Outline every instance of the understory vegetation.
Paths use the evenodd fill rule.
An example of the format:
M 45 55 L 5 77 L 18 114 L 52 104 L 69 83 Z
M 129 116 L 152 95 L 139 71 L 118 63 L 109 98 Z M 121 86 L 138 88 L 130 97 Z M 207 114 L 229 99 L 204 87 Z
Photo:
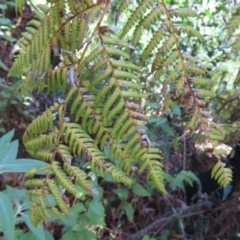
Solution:
M 236 239 L 240 236 L 239 213 L 240 151 L 238 152 L 240 117 L 239 97 L 240 69 L 239 53 L 240 49 L 240 6 L 237 2 L 221 1 L 128 0 L 49 0 L 44 2 L 18 0 L 0 2 L 0 178 L 0 239 L 48 239 L 142 239 L 146 240 L 183 239 Z M 220 198 L 216 193 L 225 194 Z M 217 184 L 217 189 L 209 189 Z

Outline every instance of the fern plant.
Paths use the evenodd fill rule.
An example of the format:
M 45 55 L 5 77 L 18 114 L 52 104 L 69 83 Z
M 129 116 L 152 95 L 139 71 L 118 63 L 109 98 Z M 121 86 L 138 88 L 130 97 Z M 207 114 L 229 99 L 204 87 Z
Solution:
M 168 109 L 173 101 L 178 101 L 189 114 L 185 120 L 187 129 L 194 131 L 197 127 L 212 140 L 216 139 L 216 135 L 213 130 L 209 131 L 209 115 L 203 108 L 206 103 L 203 98 L 215 95 L 206 87 L 210 85 L 210 75 L 207 70 L 192 57 L 181 51 L 181 34 L 202 38 L 197 30 L 188 25 L 181 23 L 182 18 L 198 17 L 192 9 L 173 9 L 165 4 L 165 0 L 158 3 L 152 0 L 142 0 L 132 13 L 120 31 L 117 26 L 121 13 L 128 8 L 129 1 L 122 1 L 117 10 L 115 20 L 115 26 L 108 25 L 105 20 L 113 1 L 80 1 L 74 0 L 60 1 L 52 0 L 50 6 L 39 5 L 36 14 L 36 19 L 30 21 L 22 39 L 19 43 L 20 53 L 14 63 L 10 73 L 25 76 L 18 90 L 19 94 L 24 94 L 29 91 L 35 91 L 40 92 L 45 90 L 49 93 L 62 94 L 63 98 L 59 98 L 56 103 L 30 124 L 24 135 L 23 140 L 27 150 L 31 155 L 46 162 L 46 166 L 29 170 L 25 176 L 30 179 L 25 182 L 32 200 L 31 211 L 31 219 L 35 225 L 47 220 L 53 212 L 59 217 L 63 214 L 68 214 L 68 209 L 62 197 L 65 191 L 77 198 L 81 197 L 80 190 L 84 189 L 88 194 L 93 195 L 97 194 L 87 174 L 74 163 L 74 158 L 80 155 L 90 162 L 91 170 L 104 177 L 107 173 L 111 174 L 114 181 L 130 186 L 132 182 L 130 174 L 134 174 L 137 166 L 137 173 L 146 172 L 148 178 L 158 190 L 166 194 L 163 177 L 160 152 L 149 139 L 144 129 L 148 117 L 140 112 L 141 98 L 147 97 L 142 90 L 146 78 L 153 75 L 153 79 L 162 79 L 164 92 L 163 110 Z M 144 35 L 153 25 L 157 27 L 151 39 L 144 45 L 143 50 L 139 49 L 139 43 Z M 54 65 L 51 61 L 51 56 L 60 58 L 59 63 Z M 45 175 L 41 180 L 33 177 L 38 173 Z M 49 194 L 53 195 L 56 205 L 49 199 Z M 22 1 L 18 1 L 17 6 L 22 6 Z

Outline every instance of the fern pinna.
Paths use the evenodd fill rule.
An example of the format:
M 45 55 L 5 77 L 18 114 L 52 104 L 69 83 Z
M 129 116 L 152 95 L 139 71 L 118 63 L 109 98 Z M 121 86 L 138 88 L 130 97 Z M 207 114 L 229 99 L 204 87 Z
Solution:
M 48 163 L 46 167 L 39 169 L 33 169 L 26 173 L 27 180 L 26 185 L 32 198 L 31 219 L 35 225 L 47 220 L 52 212 L 60 218 L 62 214 L 68 214 L 68 209 L 61 196 L 66 191 L 76 198 L 81 198 L 81 190 L 91 195 L 97 194 L 87 174 L 74 164 L 74 158 L 80 155 L 90 162 L 91 170 L 102 176 L 109 173 L 114 181 L 130 186 L 132 181 L 129 174 L 137 165 L 139 173 L 145 170 L 149 179 L 161 192 L 165 192 L 160 153 L 145 133 L 144 126 L 147 122 L 147 117 L 139 111 L 141 98 L 145 97 L 142 91 L 142 79 L 151 74 L 157 79 L 164 76 L 164 85 L 168 84 L 174 92 L 174 97 L 171 90 L 166 96 L 163 106 L 167 109 L 173 99 L 186 104 L 190 113 L 186 128 L 193 129 L 198 125 L 204 125 L 207 114 L 201 109 L 205 104 L 204 100 L 197 97 L 211 96 L 211 92 L 204 89 L 193 88 L 193 84 L 197 86 L 205 86 L 209 83 L 209 73 L 191 57 L 183 53 L 180 48 L 179 39 L 180 33 L 184 32 L 190 35 L 201 37 L 200 33 L 189 26 L 173 22 L 173 17 L 195 17 L 196 13 L 189 9 L 170 9 L 164 2 L 156 4 L 154 0 L 142 0 L 130 16 L 119 34 L 117 26 L 106 25 L 104 21 L 113 1 L 82 1 L 74 0 L 62 1 L 52 0 L 50 6 L 39 5 L 36 14 L 36 19 L 30 21 L 21 41 L 19 42 L 20 52 L 11 70 L 11 74 L 18 74 L 26 76 L 18 90 L 21 95 L 33 90 L 39 92 L 45 90 L 49 93 L 60 93 L 66 97 L 58 99 L 56 103 L 31 123 L 24 135 L 23 140 L 27 150 L 31 155 Z M 139 58 L 135 56 L 138 49 L 138 44 L 144 30 L 148 30 L 153 25 L 159 26 L 148 43 L 139 54 Z M 117 24 L 121 14 L 130 5 L 129 1 L 122 1 L 116 12 L 115 24 Z M 57 65 L 52 65 L 51 55 L 62 59 Z M 34 175 L 40 172 L 46 177 L 40 179 L 34 179 Z M 141 66 L 147 63 L 150 70 L 142 71 Z M 56 204 L 49 199 L 50 194 L 54 197 Z M 131 36 L 128 42 L 125 36 Z

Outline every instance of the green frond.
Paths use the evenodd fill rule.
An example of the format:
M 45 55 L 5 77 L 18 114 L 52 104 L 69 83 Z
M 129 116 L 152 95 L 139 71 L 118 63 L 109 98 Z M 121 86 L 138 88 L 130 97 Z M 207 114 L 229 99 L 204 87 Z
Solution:
M 198 32 L 200 31 L 198 31 L 192 27 L 188 25 L 177 24 L 176 26 L 182 30 L 184 32 L 191 36 L 194 36 L 199 38 L 199 39 L 203 40 L 203 36 Z
M 128 117 L 128 112 L 126 109 L 121 115 L 115 122 L 113 127 L 111 131 L 111 135 L 115 138 L 117 138 L 119 130 L 123 128 L 122 127 L 126 128 L 125 129 L 124 131 L 122 130 L 123 132 L 126 131 L 131 124 L 132 124 L 131 121 L 127 121 Z M 126 124 L 123 124 L 124 123 Z
M 153 0 L 143 0 L 134 11 L 131 15 L 123 29 L 121 34 L 120 37 L 121 38 L 123 38 L 141 17 L 144 16 L 145 13 L 147 9 L 151 8 L 153 6 L 154 2 Z
M 206 70 L 206 69 L 199 67 L 200 66 L 186 64 L 186 66 L 185 64 L 188 73 L 192 73 L 198 75 L 210 75 Z
M 80 3 L 78 3 L 74 0 L 75 1 L 71 0 L 67 0 L 67 3 L 71 13 L 76 14 L 78 10 L 82 10 L 82 4 Z
M 52 169 L 53 173 L 63 188 L 64 188 L 70 193 L 77 198 L 79 198 L 79 191 L 75 185 L 70 181 L 68 176 L 66 174 L 62 169 L 62 168 L 59 163 L 59 162 L 54 161 L 51 166 L 52 166 Z
M 138 26 L 140 25 L 145 28 L 147 28 L 153 25 L 153 23 L 159 22 L 158 21 L 163 14 L 165 13 L 164 8 L 162 5 L 163 4 L 158 4 L 160 5 L 156 5 L 153 9 L 153 10 L 148 13 L 150 14 L 148 14 L 140 21 Z
M 40 223 L 44 222 L 48 219 L 50 218 L 50 214 L 46 206 L 47 203 L 46 202 L 44 199 L 44 198 L 43 194 L 42 196 L 39 196 L 35 199 L 34 200 L 33 204 L 31 205 L 29 209 L 30 214 L 30 218 L 33 224 L 33 225 L 37 227 Z
M 56 27 L 57 29 L 60 25 L 61 27 L 61 19 L 64 19 L 65 13 L 66 12 L 65 5 L 65 1 L 56 1 L 52 9 L 53 11 L 53 15 L 54 21 L 56 25 Z
M 85 58 L 82 62 L 78 69 L 80 74 L 84 68 L 90 63 L 94 60 L 97 59 L 98 56 L 101 55 L 104 49 L 103 48 L 101 45 L 99 45 L 86 57 Z
M 170 35 L 168 39 L 164 42 L 159 50 L 160 51 L 162 55 L 164 55 L 172 50 L 174 46 L 176 43 L 176 41 L 174 35 L 172 35 L 174 34 Z
M 199 17 L 199 15 L 193 10 L 189 8 L 180 8 L 178 9 L 169 9 L 170 14 L 171 18 L 173 16 L 184 18 L 193 17 Z
M 94 19 L 101 11 L 102 5 L 105 3 L 101 3 L 96 5 L 95 6 L 85 10 L 80 16 L 79 20 L 78 37 L 78 49 L 80 49 L 81 48 L 85 38 L 86 38 L 87 33 L 89 26 L 89 25 Z
M 68 146 L 61 144 L 58 146 L 58 152 L 61 156 L 63 160 L 70 159 L 68 160 L 72 160 L 73 158 L 72 153 L 71 155 L 71 150 Z
M 138 41 L 139 41 L 144 29 L 149 28 L 154 23 L 158 22 L 160 19 L 160 18 L 164 13 L 164 9 L 162 5 L 157 5 L 159 6 L 155 6 L 153 10 L 151 11 L 145 16 L 142 19 L 138 24 L 135 30 L 134 29 L 133 37 L 132 41 L 135 46 Z M 160 28 L 158 30 L 158 35 L 162 34 L 165 32 L 161 31 L 161 25 Z M 152 37 L 156 39 L 157 37 Z M 156 40 L 155 41 L 151 40 L 156 43 Z M 161 38 L 159 41 L 160 42 Z M 152 44 L 154 44 L 153 42 Z
M 198 116 L 197 115 L 193 115 L 191 118 L 191 119 L 187 124 L 185 128 L 188 129 L 195 129 L 195 125 L 196 125 L 198 120 Z
M 240 38 L 240 34 L 236 34 L 235 36 L 234 34 L 234 39 L 232 44 L 231 45 L 232 49 L 234 50 L 239 51 L 240 47 L 240 42 L 239 44 Z
M 17 13 L 18 9 L 21 13 L 22 11 L 22 9 L 25 4 L 26 0 L 16 0 L 15 3 L 15 10 Z
M 117 25 L 120 15 L 128 6 L 129 5 L 129 1 L 125 0 L 123 1 L 122 1 L 120 5 L 118 7 L 116 11 L 115 20 L 115 25 Z
M 224 166 L 219 160 L 214 166 L 211 173 L 211 178 L 213 178 L 218 182 L 220 186 L 225 187 L 228 183 L 232 181 L 232 170 L 228 168 L 224 168 Z
M 212 98 L 216 96 L 216 93 L 215 92 L 204 89 L 197 89 L 197 96 L 201 97 L 205 97 L 203 98 L 207 97 L 211 97 Z
M 63 127 L 65 128 L 65 133 L 64 140 L 67 145 L 72 149 L 75 150 L 74 153 L 76 155 L 81 155 L 83 148 L 89 149 L 90 146 L 95 147 L 93 143 L 94 143 L 93 139 L 83 130 L 79 124 L 75 123 L 65 123 L 67 122 L 63 123 Z
M 110 156 L 118 160 L 127 159 L 128 157 L 124 155 L 120 147 L 117 142 L 113 139 L 111 133 L 107 131 L 104 127 L 103 123 L 99 117 L 92 112 L 96 111 L 94 109 L 90 110 L 91 109 L 90 105 L 85 102 L 80 99 L 82 99 L 78 93 L 77 95 L 77 91 L 76 89 L 72 89 L 66 99 L 66 103 L 68 103 L 72 97 L 74 99 L 71 108 L 71 113 L 72 115 L 76 115 L 79 117 L 75 118 L 78 120 L 80 116 L 86 116 L 90 111 L 91 113 L 93 118 L 88 120 L 88 126 L 84 127 L 82 124 L 83 129 L 87 130 L 91 134 L 95 134 L 95 140 L 94 142 L 97 146 L 99 143 L 102 150 L 107 140 L 111 142 Z M 118 106 L 117 108 L 113 108 L 110 112 L 108 116 L 107 121 L 109 121 L 109 118 L 113 118 L 115 115 L 119 113 L 118 108 L 119 110 Z M 99 93 L 101 97 L 96 96 L 99 100 L 98 103 L 103 98 L 105 94 L 102 96 L 99 91 Z M 74 149 L 73 147 L 73 149 L 74 153 L 76 150 L 77 146 L 76 144 Z M 123 101 L 120 102 L 124 105 Z M 126 167 L 125 165 L 124 163 L 124 167 Z M 114 149 L 115 151 L 112 150 Z
M 120 60 L 116 60 L 112 58 L 109 59 L 111 63 L 114 66 L 112 67 L 117 67 L 133 70 L 138 72 L 142 72 L 141 71 L 140 67 L 139 67 L 136 65 L 128 61 Z
M 132 49 L 135 49 L 135 47 L 131 44 L 126 41 L 116 38 L 109 37 L 105 36 L 101 36 L 102 40 L 105 43 L 103 44 L 115 45 L 124 47 Z
M 170 97 L 169 96 L 164 100 L 163 104 L 163 108 L 164 110 L 169 109 L 169 108 L 172 104 L 172 101 Z
M 142 0 L 128 18 L 119 37 L 115 33 L 115 27 L 102 25 L 106 18 L 107 1 L 68 1 L 50 1 L 49 5 L 39 5 L 36 14 L 36 19 L 30 21 L 20 43 L 20 53 L 14 63 L 11 73 L 25 76 L 18 90 L 21 94 L 34 90 L 38 92 L 45 90 L 49 93 L 60 94 L 65 99 L 60 99 L 29 125 L 23 137 L 23 142 L 30 155 L 49 164 L 45 167 L 32 169 L 26 173 L 27 180 L 26 185 L 29 190 L 28 194 L 33 199 L 30 211 L 32 222 L 37 225 L 47 220 L 54 213 L 57 217 L 62 218 L 62 214 L 68 214 L 68 209 L 62 197 L 64 191 L 80 199 L 85 193 L 94 196 L 94 188 L 85 171 L 76 166 L 75 157 L 80 156 L 89 162 L 92 171 L 103 177 L 107 174 L 111 174 L 113 181 L 130 186 L 132 182 L 130 175 L 133 164 L 140 167 L 139 172 L 146 171 L 149 179 L 159 191 L 165 193 L 160 151 L 148 139 L 143 129 L 148 119 L 141 111 L 141 99 L 146 97 L 146 91 L 142 89 L 147 80 L 144 76 L 151 76 L 163 86 L 163 110 L 171 107 L 173 99 L 183 106 L 187 105 L 189 109 L 189 115 L 186 124 L 186 129 L 193 129 L 197 126 L 202 124 L 208 113 L 202 109 L 205 102 L 202 97 L 212 97 L 211 85 L 208 71 L 192 57 L 182 52 L 180 41 L 182 35 L 201 37 L 198 31 L 187 25 L 182 24 L 180 18 L 197 17 L 196 13 L 189 9 L 172 9 L 152 0 Z M 142 33 L 154 29 L 152 38 L 145 43 L 142 53 L 136 50 L 142 42 Z M 128 5 L 130 1 L 122 1 L 118 6 L 115 21 L 116 23 L 121 13 Z M 222 136 L 219 130 L 212 129 L 208 134 L 210 139 L 214 140 Z M 48 198 L 53 195 L 57 205 L 53 207 Z M 145 60 L 151 65 L 151 70 L 142 65 Z M 34 179 L 34 174 L 42 174 L 42 179 Z M 225 182 L 225 178 L 218 177 L 221 184 Z M 131 42 L 125 40 L 131 32 Z
M 88 81 L 89 77 L 93 75 L 91 74 L 96 74 L 98 71 L 99 70 L 103 68 L 104 67 L 106 67 L 107 59 L 102 59 L 102 61 L 99 61 L 94 64 L 93 65 L 92 67 L 86 70 L 83 74 L 81 78 L 81 80 L 85 80 Z
M 78 167 L 74 166 L 70 166 L 69 164 L 65 163 L 64 164 L 64 169 L 69 175 L 70 176 L 75 178 L 75 182 L 85 190 L 89 193 L 91 193 L 91 188 L 93 188 L 93 185 L 91 181 L 87 180 L 86 181 L 87 176 L 85 172 Z
M 159 45 L 165 34 L 164 35 L 164 31 L 163 31 L 161 26 L 160 26 L 151 39 L 147 46 L 143 51 L 142 55 L 141 56 L 142 61 L 145 61 L 153 50 Z M 136 41 L 135 39 L 134 41 Z
M 164 185 L 164 181 L 162 167 L 161 163 L 158 161 L 153 160 L 151 161 L 150 162 L 147 176 L 150 181 L 156 186 L 156 188 L 164 194 L 167 194 L 167 192 Z
M 239 27 L 240 26 L 239 19 L 239 15 L 240 7 L 237 5 L 236 5 L 233 7 L 238 6 L 235 9 L 235 10 L 231 17 L 228 21 L 225 27 L 231 34 L 235 33 L 235 32 Z
M 200 77 L 195 77 L 192 79 L 194 86 L 209 87 L 211 87 L 213 83 L 213 81 L 211 81 L 211 79 Z
M 113 180 L 120 183 L 124 183 L 126 186 L 130 186 L 132 183 L 132 181 L 130 177 L 129 177 L 123 172 L 118 168 L 112 164 L 110 163 L 106 163 L 106 165 L 107 171 L 108 171 L 112 174 Z
M 47 162 L 51 162 L 53 158 L 53 155 L 54 157 L 51 147 L 50 149 L 34 151 L 28 150 L 28 151 L 31 156 L 37 158 L 35 159 L 40 159 Z
M 137 135 L 133 135 L 135 136 L 131 137 L 131 139 L 129 139 L 124 149 L 124 152 L 127 153 L 131 152 L 132 150 L 133 149 L 134 149 L 134 153 L 135 153 L 141 150 L 142 147 L 141 144 L 139 144 L 140 137 Z M 131 134 L 130 132 L 129 136 Z
M 125 99 L 129 98 L 133 98 L 137 99 L 141 98 L 145 98 L 147 96 L 145 94 L 132 91 L 125 91 L 121 93 L 123 94 L 122 95 Z
M 32 197 L 34 197 L 46 195 L 48 194 L 48 191 L 46 189 L 42 188 L 38 189 L 35 189 L 29 190 L 25 193 L 28 195 Z M 25 185 L 25 186 L 29 187 L 26 185 Z
M 26 187 L 44 187 L 45 185 L 45 180 L 39 179 L 28 179 L 30 180 L 26 180 L 24 184 Z
M 23 142 L 25 143 L 32 138 L 41 134 L 45 132 L 49 129 L 53 127 L 53 119 L 54 121 L 53 111 L 56 111 L 60 106 L 59 104 L 55 103 L 54 105 L 47 110 L 40 116 L 36 119 L 29 125 L 27 130 L 24 134 L 23 138 Z
M 125 59 L 129 59 L 130 57 L 130 55 L 124 51 L 119 49 L 107 47 L 106 48 L 105 46 L 106 50 L 110 56 L 116 56 L 123 57 Z
M 125 89 L 123 88 L 135 90 L 136 91 L 140 91 L 142 87 L 140 83 L 138 82 L 129 81 L 118 79 L 117 82 L 119 87 L 123 87 L 121 88 Z
M 223 141 L 225 137 L 225 132 L 221 130 L 223 129 L 219 128 L 211 128 L 209 134 L 210 139 L 219 141 Z
M 179 79 L 175 86 L 176 92 L 175 96 L 173 97 L 179 97 L 182 93 L 184 89 L 185 85 L 184 81 L 180 80 Z
M 58 187 L 56 182 L 53 180 L 49 180 L 46 182 L 48 187 L 55 199 L 58 206 L 61 211 L 62 212 L 66 215 L 70 214 L 69 213 L 68 209 L 65 203 L 62 198 L 62 196 L 59 191 L 59 187 Z
M 47 44 L 49 40 L 48 38 L 48 34 L 51 29 L 52 25 L 50 24 L 50 20 L 46 15 L 40 20 L 31 20 L 28 24 L 29 27 L 26 28 L 27 32 L 22 33 L 23 38 L 24 38 L 26 43 L 23 51 L 19 55 L 17 59 L 15 60 L 12 68 L 10 74 L 21 74 L 23 68 L 28 68 L 30 64 L 35 65 L 33 69 L 37 69 L 38 72 L 34 78 L 40 77 L 44 70 L 48 70 L 50 61 L 50 46 Z M 42 60 L 46 60 L 46 62 Z M 32 73 L 30 72 L 28 75 Z M 36 57 L 39 56 L 39 58 Z
M 90 84 L 89 89 L 90 90 L 95 87 L 104 80 L 109 77 L 112 73 L 112 68 L 108 65 L 104 72 L 93 80 Z
M 47 14 L 49 10 L 49 7 L 45 4 L 39 4 L 38 3 L 37 8 L 43 12 L 45 14 Z
M 47 83 L 48 89 L 47 87 L 48 93 L 58 93 L 62 91 L 64 92 L 66 89 L 67 88 L 68 76 L 69 71 L 68 71 L 67 67 L 63 67 L 65 68 L 58 68 L 52 71 L 45 76 L 47 77 L 39 81 L 40 84 L 35 87 L 39 90 L 37 91 L 41 91 L 45 85 L 44 82 L 48 81 Z
M 118 70 L 114 70 L 114 75 L 119 79 L 130 79 L 139 80 L 138 76 L 132 73 L 125 71 Z
M 164 67 L 168 68 L 170 66 L 174 66 L 175 62 L 178 61 L 179 61 L 179 54 L 178 50 L 174 49 L 166 59 L 164 59 L 164 61 L 162 63 L 162 67 Z
M 40 149 L 49 149 L 56 146 L 58 143 L 57 138 L 58 140 L 58 136 L 57 133 L 53 130 L 54 131 L 47 135 L 44 135 L 44 133 L 41 137 L 37 137 L 25 143 L 25 146 L 28 151 L 36 151 Z
M 51 167 L 52 166 L 48 165 L 43 167 L 34 168 L 26 172 L 24 176 L 27 178 L 32 178 L 35 176 L 33 175 L 39 172 L 49 172 Z

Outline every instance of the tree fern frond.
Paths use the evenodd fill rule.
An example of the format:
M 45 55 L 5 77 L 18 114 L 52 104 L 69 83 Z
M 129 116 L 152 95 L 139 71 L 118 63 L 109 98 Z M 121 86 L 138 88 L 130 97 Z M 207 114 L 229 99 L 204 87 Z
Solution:
M 143 14 L 143 17 L 141 21 L 138 24 L 135 30 L 134 30 L 132 42 L 133 42 L 133 45 L 137 45 L 136 44 L 139 40 L 143 32 L 143 30 L 151 26 L 152 24 L 157 22 L 164 13 L 164 8 L 161 6 L 163 5 L 156 5 L 145 17 Z M 160 27 L 157 32 L 157 35 L 159 35 L 164 32 L 161 32 L 161 30 L 162 28 Z M 155 39 L 158 37 L 154 37 Z M 156 40 L 155 41 L 156 43 Z
M 92 68 L 87 69 L 82 75 L 81 80 L 88 80 L 91 75 L 95 73 L 98 73 L 96 72 L 104 67 L 106 67 L 107 59 L 102 59 L 102 61 L 97 62 L 90 67 Z
M 188 25 L 177 24 L 176 26 L 182 30 L 184 32 L 191 36 L 194 36 L 199 38 L 199 39 L 203 40 L 203 36 L 201 35 L 199 31 L 198 31 L 192 27 Z
M 53 122 L 54 118 L 53 116 L 53 112 L 57 110 L 60 106 L 59 104 L 55 103 L 54 105 L 47 110 L 40 116 L 31 124 L 29 126 L 23 137 L 24 144 L 25 143 L 30 139 L 41 134 L 45 132 L 49 129 L 53 127 Z
M 54 161 L 52 164 L 53 175 L 54 173 L 57 180 L 58 180 L 63 188 L 67 189 L 67 191 L 77 198 L 79 198 L 79 191 L 74 184 L 70 181 L 68 176 L 66 174 L 62 169 L 62 168 L 58 162 Z
M 238 51 L 240 48 L 240 43 L 239 45 L 240 38 L 240 34 L 235 34 L 233 43 L 231 45 L 234 50 Z
M 25 4 L 26 0 L 16 0 L 15 5 L 15 10 L 17 13 L 18 9 L 22 14 L 22 9 Z
M 115 45 L 124 47 L 132 49 L 135 49 L 135 47 L 131 44 L 126 41 L 116 38 L 109 37 L 105 36 L 103 36 L 101 37 L 103 42 L 105 43 L 103 44 Z
M 151 8 L 154 2 L 153 0 L 143 0 L 139 5 L 134 11 L 128 20 L 121 33 L 120 38 L 123 38 L 127 33 L 134 25 L 145 13 L 147 9 Z
M 30 209 L 30 218 L 32 222 L 35 226 L 37 226 L 41 223 L 47 220 L 50 216 L 50 215 L 47 208 L 46 209 L 46 204 L 44 200 L 44 196 L 38 196 L 35 200 L 33 204 L 31 205 L 29 211 Z
M 130 55 L 124 51 L 119 49 L 108 47 L 106 47 L 106 50 L 110 56 L 114 56 L 114 55 L 125 58 L 125 59 L 129 59 L 130 57 Z
M 83 170 L 79 169 L 79 167 L 73 166 L 68 165 L 70 164 L 64 163 L 64 169 L 69 175 L 70 176 L 75 178 L 75 182 L 85 190 L 89 193 L 91 193 L 91 188 L 93 188 L 93 185 L 91 181 L 86 180 L 87 176 Z
M 24 184 L 25 186 L 30 187 L 41 187 L 45 186 L 45 180 L 39 179 L 28 179 L 30 180 L 26 180 Z
M 123 0 L 125 1 L 122 1 L 120 5 L 118 7 L 116 11 L 115 20 L 115 25 L 117 25 L 120 15 L 127 7 L 129 5 L 129 1 L 127 0 Z
M 61 144 L 58 146 L 58 152 L 62 157 L 62 159 L 66 159 L 64 160 L 68 159 L 72 160 L 73 158 L 72 153 L 71 155 L 71 150 L 68 146 Z
M 205 89 L 198 89 L 197 92 L 197 96 L 202 97 L 211 97 L 211 98 L 216 96 L 216 93 L 212 92 L 214 91 L 209 91 Z
M 86 57 L 85 58 L 82 62 L 78 69 L 79 73 L 83 72 L 82 71 L 87 65 L 88 64 L 94 60 L 100 55 L 101 55 L 104 49 L 103 48 L 101 45 L 99 45 Z
M 240 7 L 238 5 L 234 5 L 235 10 L 228 22 L 225 27 L 227 30 L 228 28 L 228 31 L 232 34 L 238 29 L 240 25 L 239 22 L 239 17 Z
M 71 124 L 65 123 L 66 128 L 67 126 L 65 137 L 65 141 L 71 148 L 72 149 L 76 149 L 74 154 L 80 155 L 83 150 L 87 151 L 89 156 L 91 160 L 91 164 L 92 168 L 96 170 L 96 164 L 95 163 L 106 159 L 106 156 L 98 150 L 98 149 L 94 144 L 93 140 L 81 129 L 79 125 L 75 124 Z M 97 168 L 97 169 L 102 170 L 98 168 Z M 103 139 L 100 140 L 103 141 Z
M 158 190 L 165 194 L 167 194 L 166 190 L 165 190 L 163 174 L 162 170 L 162 166 L 160 162 L 155 160 L 151 160 L 150 162 L 147 176 L 150 181 L 155 185 Z
M 227 168 L 224 168 L 224 165 L 219 161 L 218 161 L 213 168 L 211 174 L 211 178 L 214 178 L 217 182 L 218 180 L 219 185 L 222 185 L 220 186 L 225 187 L 228 183 L 232 181 L 232 173 L 231 169 Z
M 171 17 L 175 16 L 178 17 L 184 18 L 184 17 L 188 18 L 189 17 L 199 17 L 199 15 L 193 10 L 189 8 L 179 8 L 177 9 L 168 9 Z
M 66 215 L 70 214 L 69 213 L 68 209 L 65 204 L 65 203 L 62 198 L 62 196 L 59 191 L 59 189 L 56 182 L 53 180 L 48 180 L 47 183 L 47 185 L 49 189 L 53 195 L 56 201 L 58 206 L 61 211 L 62 212 Z
M 26 142 L 25 145 L 26 149 L 30 151 L 36 151 L 40 149 L 46 148 L 50 148 L 56 146 L 56 144 L 58 144 L 57 140 L 58 136 L 56 132 L 52 131 L 49 135 L 44 135 L 44 134 L 40 137 L 35 138 L 30 142 Z
M 138 72 L 142 71 L 141 70 L 140 67 L 139 67 L 136 65 L 130 62 L 122 60 L 116 60 L 112 58 L 109 59 L 111 63 L 113 66 L 114 67 L 118 67 L 127 69 L 134 70 Z
M 128 186 L 129 186 L 133 183 L 132 182 L 131 178 L 130 178 L 123 172 L 118 168 L 112 164 L 110 163 L 106 163 L 106 167 L 109 172 L 111 172 L 113 178 L 116 182 L 123 183 Z
M 195 129 L 196 125 L 198 122 L 198 117 L 195 113 L 194 116 L 193 114 L 189 122 L 187 123 L 186 128 L 187 129 L 192 129 L 190 130 Z
M 42 167 L 34 168 L 26 172 L 24 176 L 27 178 L 32 178 L 35 176 L 33 175 L 39 172 L 46 172 L 50 171 L 51 166 L 49 165 Z
M 63 99 L 59 99 L 39 117 L 30 124 L 23 137 L 23 141 L 29 154 L 48 163 L 45 168 L 32 169 L 26 173 L 26 177 L 33 179 L 27 180 L 26 185 L 29 189 L 29 195 L 33 197 L 31 208 L 31 217 L 35 226 L 48 218 L 48 214 L 54 214 L 60 218 L 62 213 L 67 214 L 68 209 L 62 198 L 63 193 L 67 192 L 77 198 L 82 197 L 84 193 L 93 195 L 93 185 L 83 170 L 76 166 L 75 157 L 81 156 L 88 161 L 92 171 L 103 177 L 107 174 L 111 174 L 113 181 L 130 186 L 132 182 L 130 175 L 133 164 L 139 166 L 139 172 L 146 171 L 149 179 L 161 192 L 165 193 L 160 153 L 149 140 L 143 127 L 149 119 L 140 110 L 142 105 L 141 98 L 147 97 L 142 87 L 148 86 L 148 79 L 153 80 L 163 87 L 162 94 L 163 108 L 169 109 L 174 101 L 188 110 L 188 115 L 183 120 L 186 124 L 186 128 L 194 130 L 196 126 L 203 125 L 209 115 L 203 107 L 206 103 L 202 98 L 212 97 L 210 75 L 205 68 L 192 57 L 183 52 L 181 48 L 182 36 L 188 35 L 200 37 L 199 33 L 193 28 L 181 22 L 181 18 L 196 17 L 195 12 L 190 9 L 173 9 L 167 6 L 164 1 L 157 4 L 152 0 L 142 0 L 128 17 L 119 38 L 115 32 L 116 27 L 106 25 L 108 10 L 112 1 L 83 1 L 67 0 L 65 1 L 50 1 L 49 6 L 40 6 L 36 14 L 37 19 L 30 21 L 20 43 L 21 49 L 12 69 L 12 73 L 24 75 L 24 79 L 19 89 L 20 93 L 35 90 L 39 92 L 45 90 L 49 93 L 56 94 L 60 93 Z M 128 5 L 130 1 L 122 1 L 118 7 L 115 21 L 117 22 L 120 14 Z M 209 139 L 220 138 L 221 134 L 214 129 L 208 132 Z M 152 37 L 143 42 L 141 37 L 143 30 L 147 33 L 154 30 Z M 42 174 L 44 180 L 34 180 L 34 174 Z M 49 197 L 52 193 L 58 206 L 49 202 Z M 58 57 L 58 63 L 51 63 L 51 57 Z M 143 44 L 142 50 L 137 48 Z M 222 178 L 220 182 L 226 181 Z M 128 36 L 131 41 L 127 41 Z M 38 206 L 37 201 L 41 202 Z
M 151 39 L 147 46 L 143 51 L 142 55 L 141 56 L 142 61 L 145 61 L 150 54 L 159 44 L 163 38 L 165 34 L 164 31 L 163 31 L 161 26 L 160 26 Z M 135 39 L 134 41 L 136 41 Z

